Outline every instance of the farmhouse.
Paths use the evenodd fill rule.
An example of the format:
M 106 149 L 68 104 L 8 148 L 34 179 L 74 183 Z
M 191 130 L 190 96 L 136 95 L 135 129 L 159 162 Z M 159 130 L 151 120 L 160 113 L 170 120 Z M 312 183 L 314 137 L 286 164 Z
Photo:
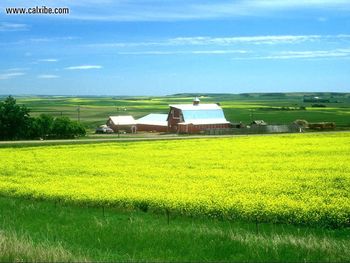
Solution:
M 137 120 L 136 119 L 137 126 L 137 130 L 140 131 L 150 131 L 163 132 L 167 132 L 168 128 L 168 124 L 167 119 L 168 115 L 166 114 L 149 114 L 145 116 Z
M 115 132 L 124 131 L 134 133 L 137 131 L 137 127 L 135 119 L 131 116 L 110 116 L 106 124 L 109 127 Z
M 217 104 L 200 104 L 200 100 L 198 98 L 194 98 L 193 104 L 183 104 L 169 105 L 170 107 L 167 120 L 168 122 L 168 131 L 183 133 L 198 133 L 205 130 L 229 128 L 231 123 L 227 121 L 224 115 L 222 108 Z

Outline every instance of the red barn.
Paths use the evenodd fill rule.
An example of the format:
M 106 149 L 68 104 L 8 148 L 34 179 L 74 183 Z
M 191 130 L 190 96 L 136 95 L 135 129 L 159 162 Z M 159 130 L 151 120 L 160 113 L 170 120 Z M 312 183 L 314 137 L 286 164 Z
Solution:
M 195 98 L 192 104 L 185 104 L 169 105 L 170 109 L 168 115 L 168 130 L 173 132 L 186 133 L 198 133 L 205 130 L 212 129 L 221 129 L 230 127 L 230 122 L 226 120 L 222 109 L 219 105 L 215 104 L 200 104 L 199 98 Z

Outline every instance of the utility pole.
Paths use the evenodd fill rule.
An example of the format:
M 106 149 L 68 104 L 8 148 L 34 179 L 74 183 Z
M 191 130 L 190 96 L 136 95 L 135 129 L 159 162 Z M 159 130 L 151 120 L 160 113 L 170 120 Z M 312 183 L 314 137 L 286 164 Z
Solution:
M 120 138 L 120 129 L 119 122 L 117 123 L 118 127 L 118 138 Z
M 120 129 L 119 124 L 119 123 L 118 121 L 117 126 L 118 138 L 120 138 L 120 134 L 119 127 Z M 119 106 L 118 108 L 116 104 L 115 103 L 116 107 L 117 115 L 118 117 L 119 110 Z
M 78 122 L 80 122 L 80 104 L 77 108 Z

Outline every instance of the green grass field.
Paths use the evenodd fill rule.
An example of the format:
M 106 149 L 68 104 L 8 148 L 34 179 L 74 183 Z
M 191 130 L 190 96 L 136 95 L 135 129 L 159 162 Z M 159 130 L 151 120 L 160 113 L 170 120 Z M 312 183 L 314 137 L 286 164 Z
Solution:
M 325 229 L 273 224 L 253 224 L 235 221 L 216 220 L 204 218 L 171 216 L 168 223 L 166 214 L 153 214 L 136 211 L 123 211 L 82 206 L 58 205 L 53 202 L 39 201 L 0 197 L 0 262 L 7 262 L 55 262 L 74 262 L 95 261 L 105 262 L 126 261 L 143 261 L 162 262 L 166 261 L 185 262 L 292 262 L 345 262 L 350 260 L 350 229 Z
M 215 103 L 219 102 L 222 106 L 228 120 L 232 122 L 242 122 L 248 124 L 253 120 L 262 119 L 271 124 L 287 124 L 292 122 L 297 119 L 305 119 L 310 122 L 335 122 L 338 129 L 350 129 L 350 94 L 342 93 L 316 93 L 315 95 L 330 98 L 330 103 L 324 103 L 327 108 L 317 108 L 311 107 L 313 103 L 303 103 L 303 96 L 307 93 L 292 93 L 282 94 L 209 94 L 201 97 L 202 103 Z M 32 109 L 33 116 L 43 113 L 47 113 L 56 116 L 68 116 L 74 119 L 78 119 L 77 107 L 80 106 L 81 121 L 90 129 L 94 129 L 99 125 L 104 124 L 110 115 L 119 115 L 130 114 L 137 118 L 141 117 L 150 113 L 168 113 L 168 104 L 183 103 L 190 103 L 196 94 L 182 94 L 182 95 L 159 97 L 68 97 L 59 96 L 39 97 L 18 97 L 18 103 L 24 104 L 28 107 Z M 297 108 L 301 106 L 306 107 L 306 110 L 282 110 L 282 107 Z

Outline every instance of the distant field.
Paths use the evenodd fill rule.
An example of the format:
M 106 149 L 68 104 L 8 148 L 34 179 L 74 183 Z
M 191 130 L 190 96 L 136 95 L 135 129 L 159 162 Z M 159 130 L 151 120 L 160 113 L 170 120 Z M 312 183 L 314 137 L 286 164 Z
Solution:
M 257 222 L 273 222 L 338 227 L 350 227 L 350 133 L 334 133 L 332 134 L 308 134 L 242 137 L 217 139 L 201 139 L 170 141 L 115 143 L 106 143 L 82 145 L 11 148 L 0 149 L 0 193 L 5 196 L 26 197 L 102 207 L 121 207 L 127 209 L 186 215 L 200 216 Z
M 305 119 L 310 122 L 335 122 L 339 129 L 350 129 L 350 94 L 342 93 L 321 93 L 316 95 L 330 98 L 330 103 L 322 103 L 327 107 L 323 108 L 310 107 L 316 103 L 304 103 L 303 100 L 304 93 L 289 93 L 287 94 L 280 93 L 276 94 L 212 94 L 201 96 L 202 103 L 220 103 L 224 109 L 225 114 L 228 120 L 232 122 L 237 122 L 250 123 L 251 120 L 262 119 L 271 124 L 285 124 L 290 123 L 297 119 Z M 64 115 L 78 120 L 78 115 L 77 108 L 80 107 L 80 119 L 88 128 L 93 129 L 97 126 L 105 123 L 109 115 L 119 115 L 130 114 L 137 118 L 141 117 L 150 113 L 168 113 L 168 104 L 175 103 L 191 103 L 194 94 L 182 94 L 182 95 L 159 97 L 66 97 L 59 96 L 47 97 L 21 97 L 17 98 L 19 103 L 23 104 L 32 109 L 33 116 L 43 113 L 47 113 L 56 116 Z M 301 110 L 297 108 L 301 106 L 306 107 L 306 110 Z M 282 107 L 289 107 L 289 110 L 283 110 Z

